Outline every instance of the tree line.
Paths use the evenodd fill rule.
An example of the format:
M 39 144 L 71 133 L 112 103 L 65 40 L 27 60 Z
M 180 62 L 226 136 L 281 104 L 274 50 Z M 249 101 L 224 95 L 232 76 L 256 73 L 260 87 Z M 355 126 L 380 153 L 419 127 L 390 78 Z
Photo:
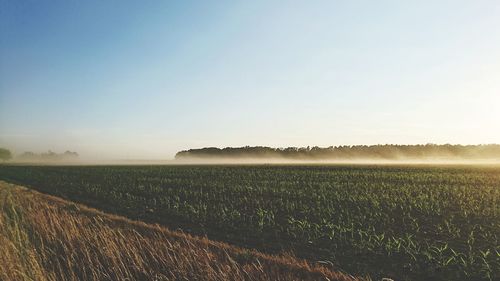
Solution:
M 31 162 L 48 161 L 69 161 L 76 160 L 79 156 L 78 152 L 66 151 L 63 153 L 57 153 L 50 150 L 47 152 L 41 153 L 27 152 L 14 156 L 10 150 L 4 148 L 0 148 L 0 160 L 7 161 L 13 159 L 17 161 L 27 161 Z
M 4 148 L 0 148 L 0 160 L 5 161 L 7 161 L 11 159 L 12 158 L 12 154 L 10 150 Z
M 383 160 L 412 159 L 429 159 L 433 158 L 442 159 L 500 159 L 500 145 L 496 144 L 474 145 L 429 144 L 417 145 L 406 145 L 387 144 L 383 145 L 363 145 L 319 147 L 298 147 L 276 148 L 261 146 L 229 147 L 224 148 L 210 147 L 180 151 L 175 156 L 176 159 L 196 158 L 275 158 L 300 159 L 307 160 L 311 159 L 326 160 L 337 159 L 341 160 L 346 159 L 379 159 Z

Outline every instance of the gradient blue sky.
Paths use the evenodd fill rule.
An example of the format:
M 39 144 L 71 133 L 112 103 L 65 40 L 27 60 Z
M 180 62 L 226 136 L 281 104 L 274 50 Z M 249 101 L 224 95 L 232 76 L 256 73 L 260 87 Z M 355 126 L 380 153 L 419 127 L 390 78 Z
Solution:
M 260 145 L 283 147 L 290 146 L 396 143 L 500 143 L 500 1 L 119 1 L 55 1 L 36 1 L 0 0 L 0 145 L 19 153 L 25 151 L 76 150 L 85 158 L 147 158 L 152 159 L 171 158 L 176 151 L 193 147 Z

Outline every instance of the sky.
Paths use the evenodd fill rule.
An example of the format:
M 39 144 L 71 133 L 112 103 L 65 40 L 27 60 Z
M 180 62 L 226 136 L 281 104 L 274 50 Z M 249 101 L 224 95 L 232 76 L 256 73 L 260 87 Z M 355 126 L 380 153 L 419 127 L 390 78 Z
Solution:
M 46 0 L 0 0 L 0 145 L 15 152 L 78 151 L 83 159 L 171 159 L 177 151 L 190 148 L 259 145 L 276 147 L 372 144 L 418 144 L 432 143 L 473 144 L 500 143 L 500 1 L 202 1 Z

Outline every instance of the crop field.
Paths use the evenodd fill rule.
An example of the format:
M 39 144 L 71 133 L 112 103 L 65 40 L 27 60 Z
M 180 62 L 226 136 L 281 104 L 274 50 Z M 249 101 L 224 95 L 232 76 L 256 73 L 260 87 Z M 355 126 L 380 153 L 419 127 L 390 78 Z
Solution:
M 0 167 L 0 179 L 29 186 L 40 191 L 82 203 L 109 212 L 149 222 L 156 222 L 174 229 L 180 228 L 187 232 L 270 253 L 291 252 L 300 257 L 356 275 L 368 276 L 375 280 L 385 277 L 401 280 L 496 280 L 500 277 L 500 167 L 472 166 L 376 166 L 320 165 L 192 166 L 4 166 Z
M 144 280 L 167 281 L 175 280 L 236 281 L 315 281 L 319 280 L 342 281 L 365 281 L 332 270 L 321 264 L 312 264 L 288 255 L 271 256 L 207 239 L 203 237 L 194 237 L 181 232 L 169 230 L 157 225 L 151 225 L 98 211 L 72 202 L 0 181 L 0 281 L 19 281 L 34 280 L 39 281 L 122 280 Z

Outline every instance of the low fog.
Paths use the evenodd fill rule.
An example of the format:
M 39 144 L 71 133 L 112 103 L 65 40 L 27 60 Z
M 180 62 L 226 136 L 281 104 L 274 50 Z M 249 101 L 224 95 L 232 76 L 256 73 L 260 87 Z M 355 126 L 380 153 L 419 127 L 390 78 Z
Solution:
M 354 159 L 329 159 L 317 160 L 305 159 L 301 160 L 297 159 L 277 158 L 253 158 L 241 157 L 229 158 L 207 157 L 199 158 L 192 157 L 184 159 L 178 159 L 170 161 L 151 161 L 133 162 L 136 164 L 167 164 L 174 165 L 267 165 L 265 164 L 274 165 L 400 165 L 486 165 L 500 165 L 500 159 L 473 159 L 439 158 L 420 158 L 378 159 L 374 158 Z M 129 161 L 115 162 L 118 164 L 133 163 Z
M 84 156 L 75 151 L 55 152 L 51 151 L 39 153 L 29 152 L 14 154 L 8 159 L 3 159 L 4 163 L 19 164 L 52 165 L 198 165 L 221 164 L 225 165 L 250 164 L 286 164 L 301 165 L 314 164 L 318 165 L 341 164 L 426 164 L 433 165 L 442 164 L 447 165 L 458 164 L 473 165 L 484 164 L 493 165 L 500 164 L 500 145 L 493 144 L 483 145 L 446 145 L 427 144 L 425 145 L 367 145 L 326 147 L 298 147 L 276 148 L 258 146 L 232 147 L 220 148 L 212 147 L 179 151 L 173 159 L 168 157 L 161 159 L 133 158 L 104 158 Z

